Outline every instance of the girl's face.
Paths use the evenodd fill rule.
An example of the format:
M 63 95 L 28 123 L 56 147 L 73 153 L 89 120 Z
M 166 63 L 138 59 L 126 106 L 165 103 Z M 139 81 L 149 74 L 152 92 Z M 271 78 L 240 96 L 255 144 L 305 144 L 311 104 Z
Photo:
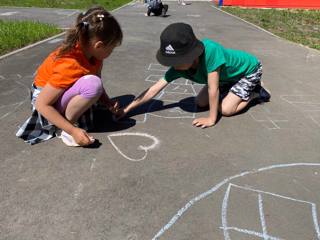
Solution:
M 92 56 L 99 60 L 103 60 L 111 55 L 111 54 L 113 50 L 116 46 L 107 46 L 101 41 L 97 41 L 97 42 L 93 44 L 92 51 Z

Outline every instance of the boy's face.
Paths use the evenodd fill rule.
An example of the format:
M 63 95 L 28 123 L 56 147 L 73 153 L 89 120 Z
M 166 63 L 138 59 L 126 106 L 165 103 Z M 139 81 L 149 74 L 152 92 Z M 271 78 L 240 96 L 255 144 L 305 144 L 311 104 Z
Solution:
M 174 69 L 178 71 L 185 71 L 191 68 L 197 68 L 199 62 L 199 58 L 197 58 L 191 63 L 186 64 L 182 64 L 174 66 L 173 67 Z
M 184 64 L 173 66 L 174 69 L 178 71 L 182 71 L 187 70 L 194 64 L 192 63 L 190 64 Z

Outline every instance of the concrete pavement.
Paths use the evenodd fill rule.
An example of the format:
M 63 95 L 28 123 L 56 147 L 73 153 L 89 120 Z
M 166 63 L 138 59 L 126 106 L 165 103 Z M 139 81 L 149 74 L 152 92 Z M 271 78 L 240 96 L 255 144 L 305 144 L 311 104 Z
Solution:
M 187 6 L 181 6 L 169 1 L 169 17 L 144 17 L 145 7 L 140 3 L 133 3 L 114 12 L 124 31 L 124 42 L 105 63 L 103 71 L 104 85 L 111 97 L 117 97 L 124 102 L 138 94 L 164 73 L 165 68 L 157 64 L 155 57 L 161 31 L 170 23 L 183 21 L 192 25 L 197 36 L 212 38 L 227 47 L 241 49 L 252 53 L 262 60 L 264 68 L 263 80 L 272 93 L 271 103 L 254 106 L 243 114 L 229 118 L 222 118 L 215 127 L 202 130 L 191 126 L 192 118 L 206 116 L 207 112 L 197 112 L 191 100 L 202 87 L 181 79 L 167 88 L 152 103 L 145 107 L 147 114 L 142 111 L 117 126 L 106 118 L 104 131 L 92 133 L 103 144 L 97 149 L 68 148 L 57 138 L 31 147 L 15 137 L 16 128 L 30 115 L 29 90 L 36 68 L 42 61 L 61 41 L 61 37 L 0 60 L 0 121 L 1 125 L 0 190 L 0 239 L 69 239 L 106 239 L 115 240 L 176 239 L 238 239 L 320 239 L 319 221 L 320 137 L 319 52 L 298 45 L 276 37 L 249 24 L 216 9 L 208 2 L 195 2 Z M 56 18 L 47 13 L 48 18 Z

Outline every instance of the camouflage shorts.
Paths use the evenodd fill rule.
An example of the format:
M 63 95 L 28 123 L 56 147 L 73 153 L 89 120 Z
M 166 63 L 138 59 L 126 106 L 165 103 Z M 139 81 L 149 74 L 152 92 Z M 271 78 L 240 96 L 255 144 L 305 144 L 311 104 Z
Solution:
M 256 70 L 251 74 L 242 78 L 235 84 L 231 87 L 230 91 L 245 101 L 248 101 L 253 91 L 257 84 L 259 84 L 262 76 L 262 66 L 260 62 L 257 66 Z

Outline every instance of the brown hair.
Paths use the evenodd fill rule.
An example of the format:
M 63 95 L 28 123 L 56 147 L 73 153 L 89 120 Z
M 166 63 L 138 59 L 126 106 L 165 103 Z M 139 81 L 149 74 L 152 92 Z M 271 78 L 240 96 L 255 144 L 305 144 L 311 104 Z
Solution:
M 89 9 L 85 12 L 78 15 L 75 26 L 68 30 L 64 41 L 61 47 L 59 52 L 59 56 L 60 56 L 70 51 L 79 42 L 85 45 L 89 43 L 91 39 L 96 38 L 101 41 L 107 46 L 115 46 L 121 44 L 123 36 L 121 28 L 117 20 L 106 10 L 103 7 L 97 6 Z

